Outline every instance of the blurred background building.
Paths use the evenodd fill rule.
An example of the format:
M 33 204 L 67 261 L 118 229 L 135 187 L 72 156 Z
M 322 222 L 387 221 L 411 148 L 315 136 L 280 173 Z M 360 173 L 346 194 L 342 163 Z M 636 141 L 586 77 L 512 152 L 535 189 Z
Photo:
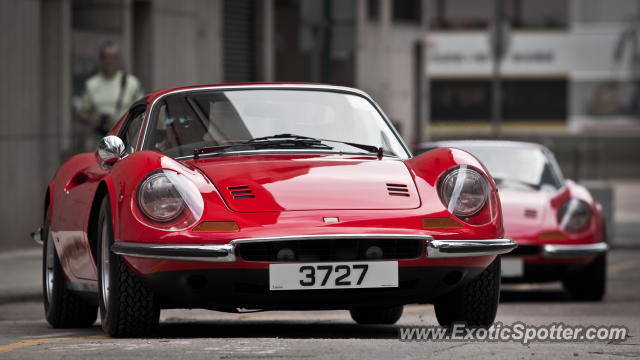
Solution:
M 182 85 L 263 81 L 320 82 L 362 88 L 377 100 L 410 145 L 427 139 L 499 137 L 539 141 L 554 149 L 567 175 L 581 180 L 640 179 L 640 0 L 504 0 L 506 51 L 502 68 L 502 133 L 496 134 L 491 131 L 491 62 L 489 29 L 493 23 L 495 0 L 38 0 L 0 0 L 0 151 L 3 156 L 0 174 L 0 226 L 4 231 L 0 250 L 28 246 L 27 234 L 41 222 L 41 204 L 45 186 L 63 159 L 82 150 L 88 129 L 76 119 L 85 80 L 98 70 L 98 50 L 107 39 L 120 43 L 124 67 L 139 78 L 146 91 Z
M 640 114 L 640 88 L 637 80 L 640 70 L 640 15 L 637 1 L 563 0 L 508 0 L 504 2 L 507 27 L 505 38 L 507 51 L 503 62 L 504 90 L 502 107 L 507 129 L 522 129 L 531 125 L 538 130 L 580 133 L 595 131 L 618 131 L 628 127 L 637 128 Z M 487 30 L 493 19 L 493 0 L 432 0 L 430 19 L 428 74 L 431 80 L 431 114 L 434 124 L 474 126 L 474 130 L 481 130 L 490 116 L 491 58 L 489 48 L 490 40 Z

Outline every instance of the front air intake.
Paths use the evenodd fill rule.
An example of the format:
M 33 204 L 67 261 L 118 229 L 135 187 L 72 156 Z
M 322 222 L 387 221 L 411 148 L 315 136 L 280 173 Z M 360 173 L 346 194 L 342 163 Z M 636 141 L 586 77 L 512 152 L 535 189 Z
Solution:
M 253 198 L 255 197 L 251 189 L 247 186 L 232 186 L 234 187 L 230 187 L 226 188 L 230 191 L 230 193 L 233 197 L 233 199 L 242 199 Z
M 387 187 L 388 193 L 391 196 L 396 196 L 409 197 L 409 191 L 407 185 L 401 184 L 396 184 L 386 183 Z
M 344 238 L 292 240 L 278 240 L 262 242 L 241 242 L 236 247 L 238 256 L 246 261 L 259 262 L 327 262 L 344 261 L 399 260 L 420 258 L 424 251 L 424 240 L 420 239 L 378 238 L 374 239 L 364 237 L 352 239 Z

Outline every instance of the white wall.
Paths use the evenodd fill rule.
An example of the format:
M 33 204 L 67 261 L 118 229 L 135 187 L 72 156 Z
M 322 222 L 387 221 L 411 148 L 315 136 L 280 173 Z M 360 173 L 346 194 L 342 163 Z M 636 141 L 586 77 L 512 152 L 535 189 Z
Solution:
M 38 0 L 2 0 L 0 4 L 0 79 L 0 154 L 2 161 L 0 172 L 0 227 L 2 234 L 0 241 L 0 250 L 4 250 L 27 246 L 33 242 L 29 240 L 29 232 L 38 226 L 41 214 L 41 204 L 46 174 L 42 156 L 49 134 L 44 133 L 42 119 L 44 114 L 40 112 L 41 92 L 41 6 Z M 47 121 L 56 122 L 55 114 L 51 115 Z
M 149 66 L 152 66 L 151 90 L 185 85 L 215 83 L 222 82 L 222 0 L 185 0 L 181 1 L 159 0 L 152 2 L 149 52 L 151 53 Z
M 0 251 L 34 245 L 28 234 L 42 223 L 43 200 L 47 184 L 59 166 L 62 153 L 71 147 L 71 54 L 95 57 L 102 40 L 115 38 L 122 44 L 124 61 L 131 70 L 133 53 L 142 54 L 143 66 L 148 67 L 147 91 L 159 88 L 189 84 L 216 83 L 222 81 L 222 0 L 186 0 L 180 1 L 160 0 L 150 2 L 148 27 L 137 40 L 145 40 L 134 44 L 132 9 L 135 5 L 132 0 L 107 0 L 100 2 L 101 7 L 86 9 L 86 21 L 111 14 L 118 18 L 118 29 L 107 29 L 102 32 L 72 31 L 72 11 L 71 0 L 1 0 L 0 5 L 0 122 L 0 154 L 3 158 L 0 173 L 0 228 L 4 230 L 0 243 Z M 139 46 L 138 52 L 132 51 L 131 46 Z
M 413 56 L 415 43 L 424 39 L 425 31 L 425 24 L 410 24 L 394 23 L 391 18 L 392 0 L 380 0 L 380 13 L 378 21 L 370 21 L 367 17 L 367 0 L 358 0 L 356 6 L 357 16 L 356 27 L 357 39 L 356 50 L 355 83 L 357 87 L 369 93 L 380 105 L 392 121 L 399 123 L 401 134 L 407 142 L 411 142 L 414 135 L 414 69 Z M 423 14 L 427 5 L 427 1 L 423 1 Z

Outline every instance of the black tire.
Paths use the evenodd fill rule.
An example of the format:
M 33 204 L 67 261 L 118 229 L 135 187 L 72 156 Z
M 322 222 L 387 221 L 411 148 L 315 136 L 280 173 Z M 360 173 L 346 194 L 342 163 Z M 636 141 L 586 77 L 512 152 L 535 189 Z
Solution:
M 42 276 L 43 296 L 45 315 L 47 321 L 53 328 L 78 328 L 89 327 L 93 325 L 97 317 L 97 305 L 92 304 L 67 288 L 61 263 L 54 245 L 50 229 L 49 213 L 47 211 L 43 233 L 43 247 Z
M 491 326 L 495 319 L 499 302 L 501 271 L 501 261 L 499 255 L 482 273 L 468 283 L 453 291 L 437 299 L 434 303 L 435 314 L 440 325 L 446 327 L 450 327 L 455 323 L 463 323 L 470 327 L 483 327 L 487 328 Z
M 403 305 L 388 307 L 383 308 L 377 307 L 363 307 L 350 310 L 350 314 L 353 320 L 359 324 L 363 325 L 368 324 L 382 324 L 389 325 L 394 324 L 401 318 L 403 311 Z
M 160 310 L 154 295 L 130 270 L 121 257 L 111 252 L 110 248 L 113 243 L 113 230 L 110 204 L 107 195 L 102 201 L 98 218 L 97 236 L 98 242 L 97 247 L 99 290 L 99 304 L 103 330 L 112 337 L 146 337 L 158 326 Z M 103 290 L 103 266 L 108 268 L 108 281 L 105 282 L 107 291 Z M 108 262 L 104 265 L 104 253 L 108 253 Z M 107 249 L 103 251 L 103 244 L 106 240 Z M 103 230 L 107 230 L 103 235 Z
M 596 257 L 594 261 L 583 268 L 569 273 L 563 280 L 564 287 L 574 299 L 582 301 L 598 301 L 602 300 L 606 292 L 606 270 L 607 264 L 606 253 Z

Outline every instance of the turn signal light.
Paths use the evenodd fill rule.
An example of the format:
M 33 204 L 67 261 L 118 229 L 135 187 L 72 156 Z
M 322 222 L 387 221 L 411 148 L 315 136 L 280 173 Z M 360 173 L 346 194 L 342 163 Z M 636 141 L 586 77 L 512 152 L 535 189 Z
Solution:
M 561 232 L 557 231 L 551 231 L 549 232 L 544 232 L 539 234 L 539 239 L 543 241 L 552 241 L 563 240 L 567 240 L 567 236 Z
M 422 225 L 424 229 L 459 229 L 465 227 L 461 223 L 450 217 L 426 217 L 422 219 Z
M 197 225 L 192 231 L 195 232 L 211 232 L 215 233 L 220 232 L 239 232 L 239 227 L 235 221 L 204 221 Z

